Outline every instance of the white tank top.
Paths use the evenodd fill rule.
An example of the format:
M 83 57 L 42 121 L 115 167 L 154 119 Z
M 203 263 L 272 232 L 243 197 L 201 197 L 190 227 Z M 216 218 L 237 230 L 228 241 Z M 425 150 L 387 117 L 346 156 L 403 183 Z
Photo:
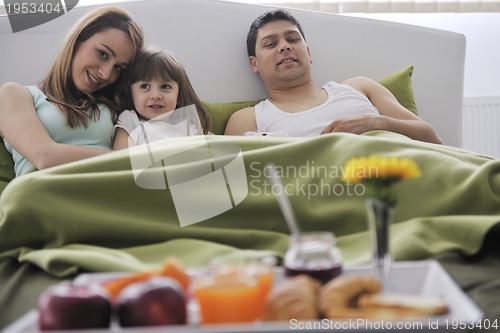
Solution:
M 337 119 L 363 114 L 379 114 L 379 112 L 366 96 L 348 85 L 330 81 L 321 87 L 327 92 L 328 98 L 326 102 L 321 105 L 308 110 L 292 113 L 285 112 L 279 109 L 267 99 L 261 102 L 255 106 L 255 114 L 256 118 L 257 132 L 265 132 L 269 133 L 282 132 L 294 137 L 308 137 L 320 135 L 322 131 L 333 121 Z

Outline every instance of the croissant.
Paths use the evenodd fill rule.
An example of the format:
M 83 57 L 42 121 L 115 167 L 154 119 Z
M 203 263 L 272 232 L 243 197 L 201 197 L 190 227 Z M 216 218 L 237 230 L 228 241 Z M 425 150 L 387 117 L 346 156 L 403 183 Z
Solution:
M 312 320 L 320 318 L 317 299 L 321 286 L 320 282 L 306 275 L 299 275 L 294 277 L 288 278 L 274 288 L 269 295 L 267 299 L 265 320 L 272 320 L 287 321 L 292 319 L 303 320 Z
M 351 276 L 345 275 L 336 278 L 324 285 L 319 294 L 319 309 L 324 318 L 330 318 L 328 319 L 343 317 L 357 316 L 366 317 L 356 309 L 359 296 L 363 294 L 371 294 L 378 293 L 381 289 L 381 283 L 377 278 L 366 276 Z

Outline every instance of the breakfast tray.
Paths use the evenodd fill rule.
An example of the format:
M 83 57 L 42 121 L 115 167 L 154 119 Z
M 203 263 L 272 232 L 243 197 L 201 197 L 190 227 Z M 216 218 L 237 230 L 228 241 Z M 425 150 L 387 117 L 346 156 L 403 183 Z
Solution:
M 375 320 L 359 319 L 304 321 L 291 320 L 290 322 L 258 322 L 250 324 L 207 325 L 201 326 L 196 323 L 198 317 L 196 304 L 189 304 L 188 309 L 192 324 L 181 326 L 147 328 L 143 327 L 122 329 L 115 325 L 108 330 L 92 330 L 94 332 L 118 331 L 143 333 L 166 332 L 192 333 L 197 332 L 231 332 L 238 333 L 255 332 L 264 333 L 268 332 L 283 333 L 298 330 L 305 330 L 309 332 L 324 332 L 328 331 L 343 332 L 382 332 L 387 331 L 438 332 L 446 330 L 453 330 L 453 332 L 465 332 L 482 320 L 483 313 L 456 284 L 437 261 L 417 261 L 415 262 L 395 262 L 389 280 L 390 291 L 424 296 L 441 297 L 449 305 L 449 312 L 445 315 L 407 320 L 401 319 L 395 320 L 379 319 Z M 38 315 L 36 310 L 32 310 L 3 331 L 7 333 L 22 332 L 39 332 L 37 325 Z M 83 274 L 75 279 L 75 283 L 91 282 L 110 278 L 114 274 L 106 273 L 94 273 L 90 274 Z M 373 269 L 367 266 L 351 266 L 345 268 L 343 274 L 350 275 L 373 275 Z M 284 278 L 282 269 L 277 267 L 275 275 L 275 284 Z

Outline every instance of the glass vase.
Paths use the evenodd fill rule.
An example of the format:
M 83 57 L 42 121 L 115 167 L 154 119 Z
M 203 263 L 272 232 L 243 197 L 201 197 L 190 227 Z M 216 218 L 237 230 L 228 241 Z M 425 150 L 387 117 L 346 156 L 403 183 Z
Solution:
M 379 277 L 383 284 L 385 290 L 388 289 L 391 266 L 393 260 L 390 251 L 390 226 L 392 225 L 393 219 L 394 211 L 392 206 L 380 200 L 373 198 L 367 198 L 365 201 L 367 211 L 368 225 L 372 246 L 372 263 Z

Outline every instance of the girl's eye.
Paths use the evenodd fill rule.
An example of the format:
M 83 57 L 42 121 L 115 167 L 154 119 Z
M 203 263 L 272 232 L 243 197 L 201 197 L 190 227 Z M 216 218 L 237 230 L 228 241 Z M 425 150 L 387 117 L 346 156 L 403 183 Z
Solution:
M 167 84 L 163 84 L 161 87 L 161 89 L 166 90 L 171 89 L 171 86 Z
M 149 84 L 145 83 L 142 83 L 140 86 L 141 89 L 145 89 L 149 88 Z

